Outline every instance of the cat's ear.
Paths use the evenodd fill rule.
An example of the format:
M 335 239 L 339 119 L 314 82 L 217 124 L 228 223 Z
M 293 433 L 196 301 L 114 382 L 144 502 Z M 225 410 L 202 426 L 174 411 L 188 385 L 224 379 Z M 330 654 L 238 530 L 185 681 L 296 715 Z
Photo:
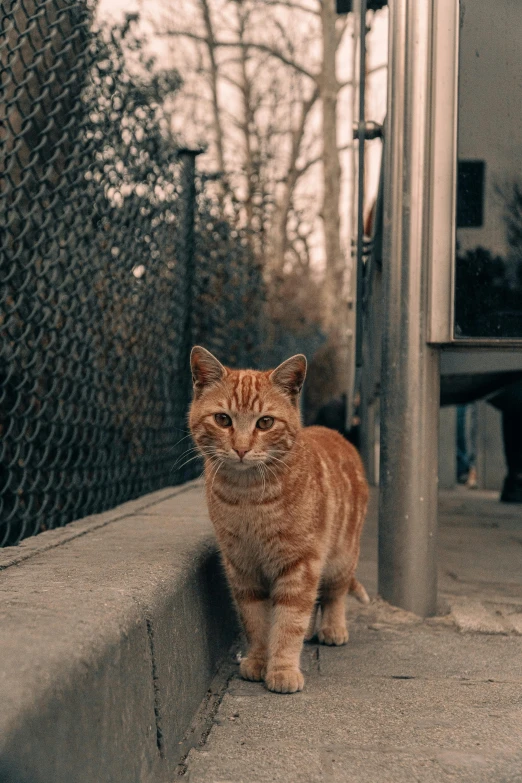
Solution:
M 277 367 L 270 375 L 270 380 L 295 402 L 302 388 L 305 379 L 307 367 L 306 356 L 299 354 L 290 358 Z
M 226 371 L 225 367 L 207 350 L 199 345 L 192 348 L 190 359 L 194 390 L 196 394 L 200 393 L 205 387 L 218 382 L 224 378 Z

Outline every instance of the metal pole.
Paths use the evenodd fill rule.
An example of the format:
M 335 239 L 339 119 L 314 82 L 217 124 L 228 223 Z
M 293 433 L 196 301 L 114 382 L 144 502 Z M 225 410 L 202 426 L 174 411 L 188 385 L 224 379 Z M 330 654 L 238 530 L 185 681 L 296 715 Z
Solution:
M 196 156 L 202 151 L 186 148 L 178 150 L 178 156 L 180 163 L 180 172 L 179 177 L 180 189 L 178 213 L 178 238 L 176 252 L 177 260 L 180 265 L 181 283 L 183 294 L 183 317 L 179 337 L 176 341 L 175 386 L 171 384 L 168 391 L 175 407 L 174 421 L 177 420 L 178 430 L 186 427 L 187 413 L 192 394 L 192 386 L 190 368 L 190 354 L 193 338 L 195 262 L 196 167 Z M 179 459 L 186 449 L 186 440 L 180 439 L 179 430 L 176 434 L 176 446 L 169 455 L 174 464 L 179 464 Z M 171 474 L 171 480 L 184 481 L 194 477 L 194 463 L 178 468 L 176 475 Z
M 383 274 L 384 296 L 384 327 L 382 372 L 380 500 L 379 509 L 379 593 L 388 601 L 422 616 L 433 615 L 436 610 L 436 538 L 437 516 L 438 426 L 440 375 L 438 350 L 427 345 L 428 293 L 427 249 L 429 228 L 427 219 L 428 197 L 431 172 L 429 151 L 430 23 L 433 0 L 390 0 L 389 43 L 388 109 L 386 122 Z
M 182 331 L 182 347 L 180 353 L 180 374 L 186 381 L 186 396 L 189 400 L 191 387 L 189 367 L 189 361 L 192 339 L 192 329 L 193 291 L 195 272 L 194 257 L 196 192 L 195 175 L 196 171 L 195 162 L 196 156 L 200 154 L 201 150 L 184 148 L 177 151 L 181 164 L 180 180 L 181 188 L 181 198 L 179 218 L 180 224 L 180 243 L 179 252 L 184 268 L 184 319 Z
M 192 386 L 190 368 L 190 355 L 193 339 L 195 260 L 196 170 L 196 156 L 202 151 L 187 148 L 183 148 L 177 151 L 180 162 L 180 182 L 181 190 L 178 216 L 179 224 L 179 235 L 177 253 L 183 276 L 182 280 L 183 294 L 183 319 L 179 339 L 177 357 L 177 389 L 176 400 L 180 402 L 177 412 L 180 427 L 186 427 L 186 417 L 192 394 Z M 194 477 L 194 462 L 178 471 L 178 480 L 183 481 Z M 179 458 L 186 448 L 185 441 L 181 442 L 177 437 L 179 454 L 172 453 L 172 459 Z
M 363 354 L 362 350 L 363 342 L 362 313 L 363 303 L 363 275 L 364 253 L 364 194 L 365 172 L 365 142 L 366 134 L 365 111 L 366 61 L 366 22 L 367 0 L 360 0 L 359 15 L 360 32 L 359 37 L 359 104 L 358 131 L 357 135 L 358 141 L 358 182 L 357 230 L 356 279 L 356 344 L 355 348 L 356 362 L 356 368 L 362 367 L 363 359 Z

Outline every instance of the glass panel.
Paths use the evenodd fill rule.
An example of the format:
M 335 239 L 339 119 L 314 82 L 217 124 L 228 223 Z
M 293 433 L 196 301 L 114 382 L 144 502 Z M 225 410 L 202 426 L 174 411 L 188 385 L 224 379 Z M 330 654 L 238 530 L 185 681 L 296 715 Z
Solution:
M 465 0 L 460 7 L 459 98 L 457 211 L 457 242 L 455 292 L 455 338 L 522 338 L 522 78 L 522 3 L 511 0 Z

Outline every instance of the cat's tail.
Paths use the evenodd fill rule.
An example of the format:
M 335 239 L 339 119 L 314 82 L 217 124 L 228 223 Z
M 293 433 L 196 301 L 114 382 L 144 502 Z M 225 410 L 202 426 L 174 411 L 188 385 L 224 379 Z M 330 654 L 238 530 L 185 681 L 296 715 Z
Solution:
M 363 585 L 354 577 L 352 577 L 349 588 L 349 593 L 353 595 L 359 602 L 366 605 L 370 603 L 370 599 Z

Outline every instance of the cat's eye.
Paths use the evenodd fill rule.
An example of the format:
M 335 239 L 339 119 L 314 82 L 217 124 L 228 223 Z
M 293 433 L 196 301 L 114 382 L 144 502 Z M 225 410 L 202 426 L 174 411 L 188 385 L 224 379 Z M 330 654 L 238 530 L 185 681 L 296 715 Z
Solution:
M 274 418 L 269 416 L 265 416 L 260 418 L 257 422 L 256 427 L 261 430 L 268 430 L 273 426 L 274 422 Z
M 222 413 L 218 413 L 213 417 L 218 425 L 224 428 L 230 427 L 232 425 L 232 421 L 230 416 L 226 414 Z

